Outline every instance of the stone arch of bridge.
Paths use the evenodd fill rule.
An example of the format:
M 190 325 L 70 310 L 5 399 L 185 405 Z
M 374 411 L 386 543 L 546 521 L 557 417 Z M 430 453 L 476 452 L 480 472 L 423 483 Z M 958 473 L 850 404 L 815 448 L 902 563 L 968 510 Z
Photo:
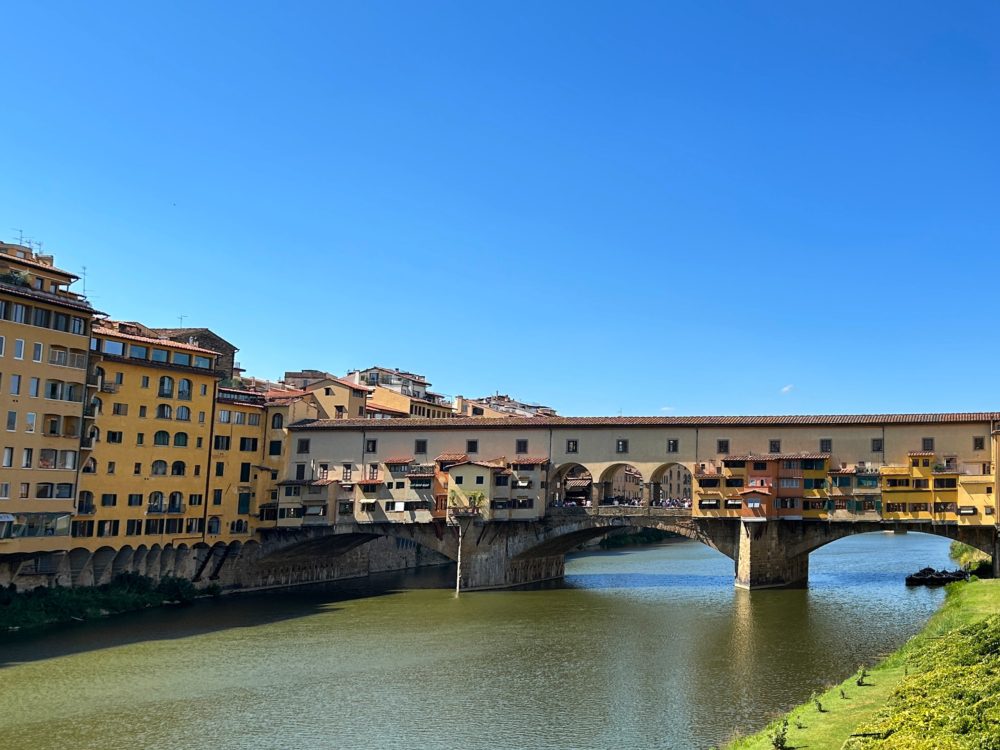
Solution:
M 400 539 L 412 542 L 454 560 L 457 553 L 457 529 L 442 523 L 409 525 L 391 523 L 377 524 L 365 524 L 346 532 L 330 527 L 323 527 L 277 530 L 266 534 L 258 548 L 253 550 L 257 563 L 268 564 L 282 564 L 325 557 L 330 558 L 337 557 L 381 537 Z M 249 548 L 243 554 L 250 554 Z
M 870 523 L 812 525 L 813 528 L 805 527 L 812 533 L 806 536 L 799 535 L 786 546 L 786 554 L 790 557 L 811 553 L 836 541 L 859 534 L 876 533 L 884 533 L 890 530 L 904 530 L 908 533 L 921 533 L 967 544 L 989 555 L 994 555 L 996 543 L 996 533 L 993 527 L 980 527 L 934 524 L 922 524 L 917 528 L 910 527 L 896 529 L 887 528 L 885 524 L 874 522 Z
M 584 524 L 568 524 L 554 527 L 541 541 L 516 554 L 514 558 L 520 560 L 566 554 L 582 544 L 611 532 L 627 528 L 649 528 L 671 533 L 703 544 L 734 560 L 737 554 L 737 541 L 733 531 L 735 526 L 723 524 L 703 524 L 689 518 L 661 518 L 642 516 L 628 516 L 620 518 L 591 518 Z

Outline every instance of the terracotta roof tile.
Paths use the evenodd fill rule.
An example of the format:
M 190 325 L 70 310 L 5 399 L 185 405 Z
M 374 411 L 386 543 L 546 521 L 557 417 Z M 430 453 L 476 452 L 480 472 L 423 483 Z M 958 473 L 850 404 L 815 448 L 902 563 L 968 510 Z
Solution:
M 417 418 L 381 423 L 357 419 L 345 420 L 318 420 L 298 428 L 316 430 L 329 429 L 354 430 L 362 428 L 387 430 L 392 429 L 412 430 L 473 428 L 486 430 L 491 429 L 565 427 L 588 428 L 617 427 L 715 427 L 764 426 L 787 427 L 810 426 L 863 425 L 875 427 L 904 424 L 970 423 L 1000 421 L 1000 412 L 840 415 L 705 416 L 671 417 L 658 416 L 636 417 L 557 417 L 443 418 L 439 419 Z
M 393 465 L 404 465 L 412 463 L 414 459 L 412 456 L 403 456 L 401 457 L 394 457 L 385 459 L 383 463 Z
M 463 462 L 468 460 L 468 455 L 461 453 L 442 453 L 434 459 L 437 462 Z
M 537 465 L 544 465 L 549 463 L 550 461 L 547 457 L 533 456 L 519 456 L 510 460 L 510 464 Z
M 110 336 L 131 341 L 135 341 L 157 345 L 166 348 L 173 348 L 202 353 L 213 356 L 217 356 L 217 352 L 181 342 L 177 342 L 170 339 L 164 339 L 127 334 L 114 329 L 95 326 L 93 330 L 94 335 Z

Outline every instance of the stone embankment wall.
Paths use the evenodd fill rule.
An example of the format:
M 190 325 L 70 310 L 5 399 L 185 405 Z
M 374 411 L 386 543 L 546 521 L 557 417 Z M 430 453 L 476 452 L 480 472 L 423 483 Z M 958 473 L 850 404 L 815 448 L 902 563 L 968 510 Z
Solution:
M 326 554 L 307 549 L 297 553 L 264 557 L 262 546 L 256 542 L 173 547 L 103 548 L 94 552 L 79 548 L 66 552 L 43 553 L 35 556 L 0 556 L 0 587 L 14 585 L 17 590 L 26 590 L 42 586 L 92 586 L 107 583 L 120 573 L 133 572 L 158 580 L 166 576 L 186 577 L 200 587 L 216 584 L 225 589 L 248 589 L 284 586 L 362 577 L 370 574 L 450 563 L 449 558 L 407 539 L 380 537 L 350 544 L 343 548 L 325 550 Z

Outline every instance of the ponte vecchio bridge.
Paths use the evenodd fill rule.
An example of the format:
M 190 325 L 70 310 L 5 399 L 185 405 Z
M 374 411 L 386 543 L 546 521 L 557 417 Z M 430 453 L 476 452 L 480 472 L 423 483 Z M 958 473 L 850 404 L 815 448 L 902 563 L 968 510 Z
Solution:
M 959 540 L 990 553 L 998 565 L 996 477 L 1000 413 L 976 413 L 789 416 L 350 420 L 319 420 L 292 425 L 292 459 L 277 500 L 262 520 L 259 544 L 245 544 L 222 579 L 245 585 L 268 585 L 324 579 L 341 553 L 382 535 L 409 540 L 456 560 L 459 532 L 462 527 L 462 581 L 469 589 L 512 586 L 562 576 L 565 553 L 586 541 L 621 527 L 653 527 L 700 541 L 733 559 L 735 585 L 748 588 L 801 585 L 807 581 L 809 554 L 825 544 L 852 534 L 888 530 L 920 531 Z

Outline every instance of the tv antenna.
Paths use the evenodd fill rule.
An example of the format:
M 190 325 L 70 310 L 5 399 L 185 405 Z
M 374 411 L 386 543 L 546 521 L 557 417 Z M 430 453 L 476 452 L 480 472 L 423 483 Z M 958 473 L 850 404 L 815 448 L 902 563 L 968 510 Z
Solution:
M 183 326 L 184 318 L 188 317 L 187 315 L 183 314 L 182 314 L 178 316 L 179 323 L 179 327 L 183 328 Z
M 12 232 L 13 231 L 18 233 L 18 239 L 17 244 L 24 246 L 24 238 L 23 229 L 17 228 L 12 228 Z

